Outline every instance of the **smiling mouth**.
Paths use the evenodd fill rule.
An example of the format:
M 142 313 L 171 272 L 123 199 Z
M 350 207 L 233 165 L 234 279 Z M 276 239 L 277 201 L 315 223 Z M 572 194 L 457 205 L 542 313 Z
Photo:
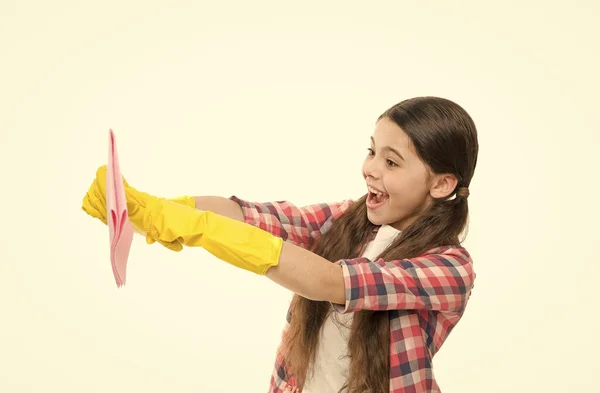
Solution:
M 383 205 L 389 198 L 389 195 L 369 186 L 368 187 L 369 194 L 368 194 L 366 203 L 368 208 L 372 210 L 376 209 Z

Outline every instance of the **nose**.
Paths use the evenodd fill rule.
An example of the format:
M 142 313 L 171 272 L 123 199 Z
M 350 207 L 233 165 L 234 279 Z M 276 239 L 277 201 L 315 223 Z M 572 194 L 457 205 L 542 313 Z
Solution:
M 367 157 L 363 165 L 363 174 L 365 178 L 369 177 L 371 178 L 378 179 L 380 175 L 380 171 L 378 163 L 378 160 L 377 160 L 372 157 Z

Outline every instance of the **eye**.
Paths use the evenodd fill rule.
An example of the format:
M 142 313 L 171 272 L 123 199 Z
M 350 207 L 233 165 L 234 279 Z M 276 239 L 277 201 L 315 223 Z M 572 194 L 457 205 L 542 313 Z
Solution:
M 370 155 L 374 155 L 375 154 L 373 149 L 371 148 L 366 149 L 368 150 L 368 154 Z
M 386 162 L 389 166 L 393 167 L 397 167 L 398 165 L 394 162 L 388 159 L 387 158 Z

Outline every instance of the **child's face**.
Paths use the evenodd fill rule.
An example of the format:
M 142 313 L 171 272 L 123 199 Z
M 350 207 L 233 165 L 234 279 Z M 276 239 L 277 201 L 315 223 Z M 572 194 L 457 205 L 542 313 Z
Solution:
M 376 225 L 388 224 L 400 230 L 404 229 L 414 221 L 427 207 L 431 202 L 429 179 L 430 175 L 428 169 L 415 153 L 409 138 L 401 128 L 392 121 L 383 117 L 377 124 L 372 137 L 370 149 L 363 165 L 363 175 L 368 185 L 384 193 L 378 197 L 372 193 L 373 189 L 369 187 L 369 195 L 367 199 L 367 212 L 369 220 Z

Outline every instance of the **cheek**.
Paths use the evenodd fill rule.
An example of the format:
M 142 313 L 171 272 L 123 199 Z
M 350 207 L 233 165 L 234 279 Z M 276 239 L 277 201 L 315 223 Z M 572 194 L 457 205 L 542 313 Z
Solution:
M 413 204 L 422 199 L 424 194 L 426 193 L 426 187 L 422 178 L 408 175 L 404 176 L 399 176 L 388 180 L 388 185 L 386 188 L 394 205 L 397 206 L 408 206 Z
M 405 192 L 404 194 L 400 188 L 399 190 L 397 186 L 391 190 L 389 190 L 390 200 L 394 206 L 398 207 L 401 206 L 406 203 L 407 199 L 407 196 Z
M 406 198 L 406 178 L 402 176 L 392 176 L 386 178 L 384 182 L 385 187 L 387 192 L 390 196 L 392 198 L 401 200 Z

